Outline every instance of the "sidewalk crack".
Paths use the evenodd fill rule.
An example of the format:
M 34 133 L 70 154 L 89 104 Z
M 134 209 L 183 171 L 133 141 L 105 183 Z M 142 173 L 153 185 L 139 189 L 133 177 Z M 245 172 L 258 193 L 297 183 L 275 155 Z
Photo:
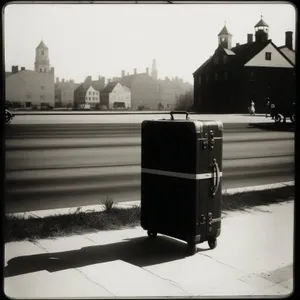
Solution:
M 192 293 L 188 292 L 181 287 L 177 282 L 173 281 L 174 280 L 167 279 L 156 274 L 148 270 L 141 267 L 139 267 L 143 270 L 165 281 L 171 282 L 170 283 L 174 286 L 175 286 L 180 289 L 184 292 L 188 294 L 188 296 L 195 296 Z
M 103 286 L 97 282 L 94 281 L 90 278 L 83 272 L 77 268 L 73 268 L 77 271 L 87 279 L 93 283 L 99 286 L 105 290 L 111 295 L 114 297 L 116 297 L 116 295 L 115 295 Z

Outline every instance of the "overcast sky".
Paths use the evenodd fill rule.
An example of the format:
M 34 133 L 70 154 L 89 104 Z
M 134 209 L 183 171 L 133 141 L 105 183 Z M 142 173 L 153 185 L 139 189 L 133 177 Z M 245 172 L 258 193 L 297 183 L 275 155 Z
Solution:
M 285 44 L 285 31 L 293 31 L 295 46 L 295 22 L 296 12 L 294 7 L 289 3 L 277 4 L 259 4 L 112 4 L 11 4 L 6 6 L 4 12 L 5 71 L 10 71 L 12 65 L 23 66 L 27 69 L 34 70 L 35 49 L 42 39 L 49 49 L 50 65 L 55 68 L 55 77 L 73 79 L 78 83 L 83 81 L 89 75 L 96 79 L 100 75 L 109 78 L 116 76 L 121 76 L 121 69 L 132 74 L 135 67 L 138 72 L 145 72 L 147 66 L 151 72 L 152 58 L 157 59 L 158 78 L 178 76 L 193 84 L 192 73 L 212 54 L 218 45 L 217 36 L 226 21 L 227 28 L 233 35 L 233 45 L 247 43 L 247 33 L 254 33 L 254 26 L 260 19 L 262 13 L 264 21 L 269 25 L 269 37 L 278 46 Z

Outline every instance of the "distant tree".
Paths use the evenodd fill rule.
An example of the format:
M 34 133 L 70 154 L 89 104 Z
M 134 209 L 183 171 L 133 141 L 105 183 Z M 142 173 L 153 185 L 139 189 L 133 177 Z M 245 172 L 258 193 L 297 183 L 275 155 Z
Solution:
M 185 93 L 180 95 L 175 107 L 175 110 L 182 110 L 189 111 L 193 110 L 193 92 L 187 92 Z
M 158 105 L 158 110 L 163 110 L 164 109 L 164 105 L 160 102 Z

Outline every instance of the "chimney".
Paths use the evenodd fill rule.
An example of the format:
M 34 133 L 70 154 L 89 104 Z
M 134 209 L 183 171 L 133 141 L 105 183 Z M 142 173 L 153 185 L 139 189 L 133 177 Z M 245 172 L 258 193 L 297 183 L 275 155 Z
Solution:
M 21 71 L 24 71 L 25 69 L 25 67 L 21 67 Z
M 293 50 L 293 33 L 292 31 L 288 31 L 286 32 L 285 33 L 285 45 L 288 49 Z
M 146 74 L 149 74 L 149 67 L 146 67 Z
M 85 80 L 86 85 L 87 84 L 91 84 L 92 80 L 92 76 L 87 76 Z
M 121 75 L 122 73 L 122 77 L 125 77 L 125 70 L 122 70 Z
M 249 44 L 253 42 L 253 34 L 247 34 L 247 43 Z
M 135 67 L 134 72 L 135 76 L 137 73 L 137 69 Z
M 56 77 L 56 83 L 59 83 L 59 77 Z
M 18 72 L 18 66 L 12 66 L 12 73 L 14 74 Z

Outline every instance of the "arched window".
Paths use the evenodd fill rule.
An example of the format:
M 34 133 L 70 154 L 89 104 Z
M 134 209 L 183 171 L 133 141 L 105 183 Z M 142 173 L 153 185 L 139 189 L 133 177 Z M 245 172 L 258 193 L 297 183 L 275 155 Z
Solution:
M 42 50 L 41 53 L 41 55 L 44 55 L 44 50 Z

